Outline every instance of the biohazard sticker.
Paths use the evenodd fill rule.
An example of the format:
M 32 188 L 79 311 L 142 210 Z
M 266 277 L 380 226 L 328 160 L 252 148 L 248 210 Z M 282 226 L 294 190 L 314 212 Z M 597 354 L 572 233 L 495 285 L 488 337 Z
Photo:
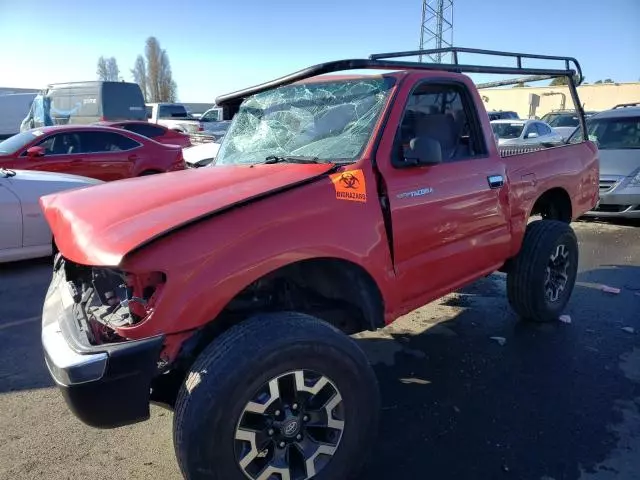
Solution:
M 367 199 L 365 181 L 363 170 L 357 169 L 331 175 L 330 178 L 334 186 L 336 193 L 336 198 L 339 200 L 344 200 L 361 202 L 366 203 Z

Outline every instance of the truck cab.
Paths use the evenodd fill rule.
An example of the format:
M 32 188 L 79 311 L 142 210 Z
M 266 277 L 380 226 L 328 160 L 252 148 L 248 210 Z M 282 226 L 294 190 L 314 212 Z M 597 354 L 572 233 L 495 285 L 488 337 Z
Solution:
M 569 300 L 577 275 L 578 244 L 569 222 L 593 207 L 598 199 L 597 147 L 587 139 L 573 144 L 497 147 L 477 86 L 461 72 L 564 76 L 579 107 L 574 78 L 581 76 L 579 63 L 571 57 L 555 57 L 454 48 L 452 65 L 392 60 L 435 51 L 401 52 L 316 65 L 277 80 L 216 98 L 226 120 L 234 118 L 212 166 L 133 181 L 45 197 L 40 201 L 60 251 L 43 311 L 43 346 L 48 367 L 73 411 L 86 423 L 105 429 L 147 419 L 151 400 L 174 408 L 174 441 L 178 463 L 186 478 L 240 479 L 291 478 L 348 478 L 363 464 L 376 434 L 379 397 L 375 376 L 363 352 L 349 335 L 383 327 L 409 311 L 498 270 L 507 273 L 507 301 L 523 320 L 547 322 L 558 318 Z M 517 62 L 514 67 L 459 64 L 458 55 L 469 53 L 497 56 Z M 530 59 L 563 61 L 565 69 L 524 68 L 521 64 Z M 388 74 L 324 76 L 328 73 L 359 69 L 395 70 Z M 114 208 L 94 215 L 107 200 Z
M 198 133 L 204 130 L 202 122 L 192 117 L 191 116 L 184 105 L 176 103 L 146 103 L 146 114 L 148 122 L 162 125 L 171 130 L 186 133 Z

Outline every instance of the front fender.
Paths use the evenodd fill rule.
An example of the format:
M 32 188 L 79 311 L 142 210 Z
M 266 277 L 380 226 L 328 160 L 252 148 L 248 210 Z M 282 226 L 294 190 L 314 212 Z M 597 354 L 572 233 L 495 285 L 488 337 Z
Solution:
M 170 334 L 198 328 L 215 319 L 231 299 L 251 283 L 269 273 L 291 263 L 314 258 L 333 258 L 346 260 L 361 266 L 376 282 L 386 305 L 394 305 L 396 300 L 392 286 L 394 275 L 380 207 L 376 201 L 361 202 L 338 200 L 329 178 L 309 185 L 302 189 L 293 189 L 230 211 L 176 232 L 134 253 L 123 262 L 122 269 L 133 272 L 164 271 L 167 276 L 167 283 L 155 311 L 144 321 L 132 327 L 121 329 L 117 332 L 129 338 L 145 338 L 159 333 Z

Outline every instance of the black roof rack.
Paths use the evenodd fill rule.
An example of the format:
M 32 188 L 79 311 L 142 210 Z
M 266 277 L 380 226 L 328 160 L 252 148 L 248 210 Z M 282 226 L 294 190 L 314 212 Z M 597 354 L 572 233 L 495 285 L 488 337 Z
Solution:
M 638 107 L 640 106 L 640 102 L 637 102 L 633 103 L 629 103 L 619 104 L 613 107 L 613 109 L 623 108 L 634 107 Z
M 456 47 L 447 48 L 384 53 L 371 55 L 368 59 L 353 59 L 341 60 L 314 65 L 282 77 L 251 87 L 216 97 L 216 104 L 226 110 L 236 110 L 243 99 L 249 96 L 312 77 L 333 72 L 358 69 L 405 70 L 405 69 L 476 73 L 515 75 L 532 75 L 528 77 L 504 81 L 503 85 L 514 84 L 522 82 L 546 79 L 562 76 L 568 76 L 571 85 L 580 84 L 583 79 L 582 71 L 579 63 L 574 57 L 565 57 L 496 51 Z M 458 57 L 459 53 L 485 55 L 514 59 L 516 65 L 510 67 L 483 65 L 461 64 Z M 451 54 L 453 63 L 427 63 L 411 61 L 397 61 L 388 59 L 436 54 Z M 526 59 L 564 61 L 565 69 L 556 69 L 524 67 L 522 62 Z M 228 116 L 225 111 L 224 117 Z

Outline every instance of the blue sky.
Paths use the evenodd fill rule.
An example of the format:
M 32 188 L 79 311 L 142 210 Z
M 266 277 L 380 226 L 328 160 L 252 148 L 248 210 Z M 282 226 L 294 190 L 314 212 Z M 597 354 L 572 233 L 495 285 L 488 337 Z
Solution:
M 361 58 L 371 53 L 415 49 L 419 41 L 421 0 L 270 0 L 181 0 L 114 0 L 102 1 L 0 0 L 0 86 L 41 88 L 48 83 L 96 79 L 96 59 L 101 55 L 117 57 L 122 77 L 131 81 L 130 70 L 137 54 L 143 53 L 145 38 L 154 34 L 169 54 L 181 101 L 210 102 L 218 95 L 264 81 L 319 62 L 344 58 Z M 454 44 L 460 46 L 574 56 L 580 60 L 588 82 L 609 77 L 619 82 L 639 81 L 640 75 L 640 0 L 578 1 L 454 0 Z

